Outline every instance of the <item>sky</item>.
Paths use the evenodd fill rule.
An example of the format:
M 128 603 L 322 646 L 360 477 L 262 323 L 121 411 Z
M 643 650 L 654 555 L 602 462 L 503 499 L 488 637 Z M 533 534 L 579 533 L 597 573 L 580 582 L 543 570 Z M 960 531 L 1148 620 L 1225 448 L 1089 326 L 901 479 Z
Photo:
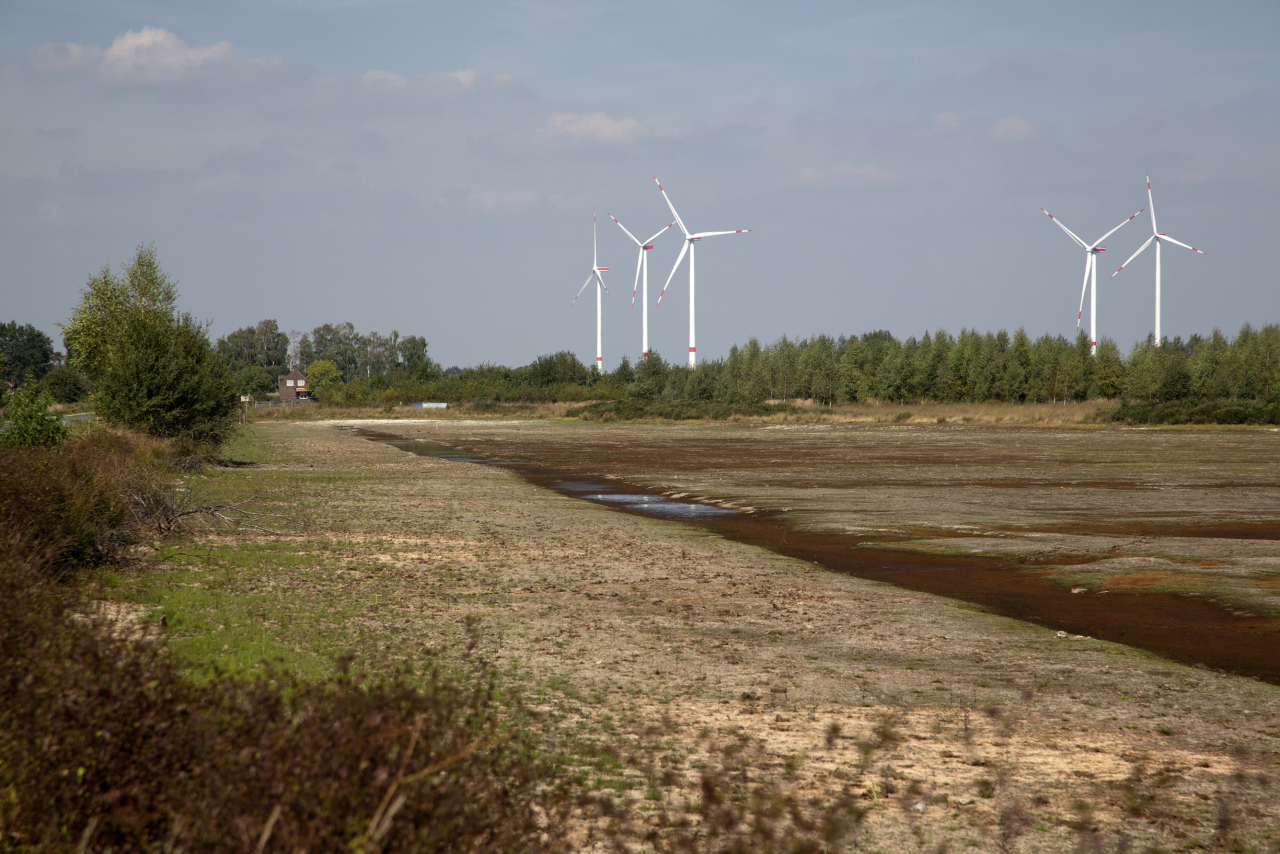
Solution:
M 640 355 L 641 305 L 631 303 L 638 252 L 606 212 L 643 239 L 672 220 L 652 176 L 657 175 L 690 231 L 753 229 L 701 241 L 697 253 L 697 354 L 715 359 L 745 340 L 889 330 L 901 338 L 969 328 L 1074 336 L 1086 254 L 1039 211 L 1045 208 L 1089 243 L 1147 204 L 1145 173 L 1150 173 L 1159 230 L 1208 253 L 1164 250 L 1162 332 L 1170 336 L 1280 322 L 1280 290 L 1272 253 L 1280 223 L 1280 4 L 1242 1 L 1213 8 L 1187 2 L 1075 3 L 635 2 L 410 2 L 406 0 L 228 0 L 218 3 L 139 0 L 5 0 L 0 5 L 0 321 L 32 322 L 56 340 L 89 275 L 154 242 L 163 268 L 179 283 L 180 307 L 209 322 L 213 337 L 273 317 L 285 331 L 350 321 L 360 330 L 425 335 L 432 358 L 447 365 L 518 364 L 567 348 L 588 364 L 595 358 L 594 292 L 570 305 L 592 265 L 592 209 L 598 210 L 599 257 L 610 292 L 603 297 L 604 367 Z M 1098 271 L 1098 332 L 1126 350 L 1154 328 L 1154 256 L 1150 249 L 1113 280 L 1105 278 L 1152 234 L 1147 212 L 1109 237 Z M 689 341 L 687 260 L 653 308 L 681 246 L 674 228 L 650 252 L 650 348 L 681 363 Z

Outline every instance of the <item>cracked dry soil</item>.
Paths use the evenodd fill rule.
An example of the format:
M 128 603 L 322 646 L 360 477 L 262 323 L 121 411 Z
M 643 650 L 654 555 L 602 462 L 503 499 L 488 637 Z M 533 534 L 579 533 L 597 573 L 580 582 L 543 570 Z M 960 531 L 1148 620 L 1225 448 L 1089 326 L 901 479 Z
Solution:
M 504 468 L 419 457 L 355 436 L 350 423 L 255 424 L 252 441 L 267 455 L 253 476 L 286 472 L 317 525 L 299 553 L 326 541 L 331 554 L 359 553 L 362 563 L 278 568 L 269 583 L 298 607 L 330 611 L 334 629 L 375 668 L 413 660 L 424 644 L 449 648 L 466 616 L 480 617 L 487 654 L 531 697 L 547 731 L 583 749 L 650 755 L 692 781 L 711 740 L 735 739 L 746 747 L 752 778 L 776 781 L 806 799 L 851 795 L 870 808 L 858 840 L 868 850 L 938 850 L 944 845 L 981 850 L 1277 850 L 1280 845 L 1280 690 L 1268 683 L 1180 664 L 1128 646 L 1060 633 L 966 603 L 831 571 L 696 528 L 615 511 L 533 486 Z M 384 429 L 502 459 L 536 459 L 553 467 L 785 512 L 796 526 L 908 533 L 894 546 L 926 553 L 976 545 L 945 533 L 970 526 L 987 552 L 1066 549 L 1094 555 L 1122 545 L 1104 564 L 1061 568 L 1091 588 L 1153 570 L 1191 573 L 1191 583 L 1245 600 L 1259 613 L 1273 604 L 1277 541 L 1186 536 L 1188 524 L 1264 524 L 1277 519 L 1277 438 L 1268 434 L 969 429 L 913 435 L 898 428 L 779 430 L 713 426 L 444 423 L 436 427 L 397 421 Z M 616 772 L 590 771 L 594 785 L 646 806 L 644 782 L 623 764 Z M 1090 521 L 1125 524 L 1137 517 L 1142 530 L 1093 531 Z M 576 841 L 585 851 L 603 844 L 586 824 Z M 869 756 L 859 747 L 878 731 L 878 746 Z

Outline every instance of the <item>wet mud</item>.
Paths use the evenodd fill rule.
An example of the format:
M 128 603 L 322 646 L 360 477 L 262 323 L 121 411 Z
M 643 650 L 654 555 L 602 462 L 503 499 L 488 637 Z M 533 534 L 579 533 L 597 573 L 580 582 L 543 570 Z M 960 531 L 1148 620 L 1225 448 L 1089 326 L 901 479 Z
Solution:
M 623 481 L 613 476 L 591 477 L 578 465 L 572 470 L 523 460 L 491 460 L 474 453 L 372 430 L 360 430 L 358 435 L 415 453 L 460 462 L 504 465 L 535 485 L 621 512 L 697 525 L 715 534 L 842 573 L 968 602 L 993 613 L 1031 622 L 1068 634 L 1061 642 L 1070 644 L 1074 635 L 1098 638 L 1147 650 L 1181 662 L 1280 683 L 1280 619 L 1237 613 L 1212 600 L 1160 592 L 1093 589 L 1074 592 L 1050 578 L 1046 568 L 1092 563 L 1096 557 L 1069 554 L 1025 557 L 934 555 L 892 547 L 919 536 L 960 538 L 977 535 L 928 529 L 869 534 L 844 534 L 805 530 L 789 523 L 782 512 L 745 512 L 709 501 L 678 497 Z M 1172 525 L 1167 523 L 1115 522 L 1054 526 L 1060 532 L 1100 530 L 1128 536 L 1280 538 L 1280 523 L 1261 523 Z

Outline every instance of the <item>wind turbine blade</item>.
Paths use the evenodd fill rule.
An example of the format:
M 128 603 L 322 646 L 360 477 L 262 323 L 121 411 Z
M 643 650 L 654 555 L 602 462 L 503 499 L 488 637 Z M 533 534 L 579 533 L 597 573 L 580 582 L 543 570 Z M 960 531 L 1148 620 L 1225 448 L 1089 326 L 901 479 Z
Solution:
M 747 229 L 745 230 L 727 231 L 709 232 L 705 232 L 689 235 L 690 239 L 699 239 L 705 237 L 732 234 L 748 233 L 753 230 Z
M 1087 250 L 1092 248 L 1086 244 L 1064 225 L 1044 209 L 1040 208 L 1045 214 L 1061 228 L 1082 248 Z
M 1092 260 L 1092 252 L 1086 254 L 1086 265 L 1085 269 L 1077 321 L 1077 333 L 1079 333 L 1082 316 L 1083 304 L 1088 285 Z
M 594 271 L 595 277 L 599 280 L 600 284 L 604 289 L 606 293 L 608 293 L 608 289 L 598 268 L 597 270 Z
M 667 203 L 671 211 L 676 222 L 680 227 L 682 232 L 688 237 L 689 233 L 674 208 L 661 184 L 654 174 L 654 180 Z
M 1096 247 L 1103 243 L 1107 238 L 1113 234 L 1119 229 L 1142 213 L 1142 208 L 1139 211 L 1118 225 L 1102 237 L 1097 240 L 1093 245 Z
M 571 303 L 571 307 L 577 300 L 585 289 L 592 281 L 594 276 L 597 274 L 594 268 L 592 272 Z
M 643 245 L 639 252 L 635 280 L 633 287 L 633 294 L 631 304 L 633 308 L 640 278 L 644 257 L 644 250 Z
M 598 267 L 597 239 L 596 236 L 596 212 L 593 206 L 593 269 Z
M 1154 208 L 1149 173 L 1146 173 L 1146 177 L 1149 200 L 1149 207 L 1152 224 L 1153 234 L 1158 233 L 1158 229 L 1154 212 Z
M 674 226 L 676 223 L 672 222 L 656 233 L 650 238 L 646 242 L 646 244 L 651 244 L 655 239 L 663 234 L 667 230 Z
M 1159 240 L 1175 244 L 1201 254 L 1208 254 L 1200 250 L 1195 248 L 1170 237 L 1164 234 L 1158 234 L 1157 237 Z
M 665 292 L 676 272 L 685 255 L 688 251 L 691 244 L 690 240 L 685 240 L 682 249 L 664 286 L 658 300 L 655 304 L 655 307 L 660 304 L 662 298 Z
M 1110 276 L 1108 280 L 1113 278 L 1131 262 L 1141 254 L 1156 238 L 1154 235 L 1148 238 L 1144 244 Z
M 639 245 L 642 245 L 638 239 L 633 235 L 610 213 L 608 214 L 610 218 L 620 227 L 629 238 Z

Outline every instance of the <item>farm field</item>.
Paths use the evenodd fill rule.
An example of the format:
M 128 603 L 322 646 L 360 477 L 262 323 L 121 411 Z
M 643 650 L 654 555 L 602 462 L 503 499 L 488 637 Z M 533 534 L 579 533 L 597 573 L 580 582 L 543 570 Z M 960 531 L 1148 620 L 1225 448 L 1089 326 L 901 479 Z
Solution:
M 1218 845 L 1265 852 L 1280 842 L 1280 688 L 1209 662 L 1172 659 L 1105 638 L 1129 631 L 1159 642 L 1160 607 L 1179 602 L 1241 672 L 1260 671 L 1276 650 L 1280 569 L 1280 433 L 1263 430 L 1142 430 L 879 424 L 630 425 L 550 421 L 363 421 L 254 423 L 230 452 L 239 465 L 191 478 L 190 489 L 227 498 L 255 496 L 282 514 L 284 535 L 208 534 L 179 550 L 159 549 L 149 570 L 109 580 L 102 594 L 150 620 L 165 616 L 168 646 L 193 667 L 252 672 L 268 657 L 312 673 L 348 651 L 369 671 L 410 666 L 430 655 L 463 656 L 467 625 L 479 626 L 479 649 L 532 704 L 531 722 L 597 792 L 612 791 L 649 811 L 678 808 L 718 749 L 731 743 L 742 780 L 778 785 L 804 801 L 848 797 L 867 810 L 857 829 L 860 846 L 882 850 L 962 848 L 1035 851 L 1179 849 Z M 735 508 L 745 522 L 728 537 L 711 526 L 647 518 L 543 488 L 567 477 L 596 478 Z M 1027 586 L 1039 599 L 1007 599 L 908 579 L 949 565 L 988 585 Z M 367 437 L 424 440 L 532 467 L 478 465 L 410 454 Z M 1027 614 L 1035 623 L 1007 616 L 1027 601 L 1068 611 Z M 585 819 L 575 842 L 584 850 L 597 844 L 600 828 Z M 1152 611 L 1110 605 L 1126 597 L 1150 603 Z M 670 787 L 654 789 L 655 769 L 670 774 Z M 1094 620 L 1096 632 L 1058 629 Z

